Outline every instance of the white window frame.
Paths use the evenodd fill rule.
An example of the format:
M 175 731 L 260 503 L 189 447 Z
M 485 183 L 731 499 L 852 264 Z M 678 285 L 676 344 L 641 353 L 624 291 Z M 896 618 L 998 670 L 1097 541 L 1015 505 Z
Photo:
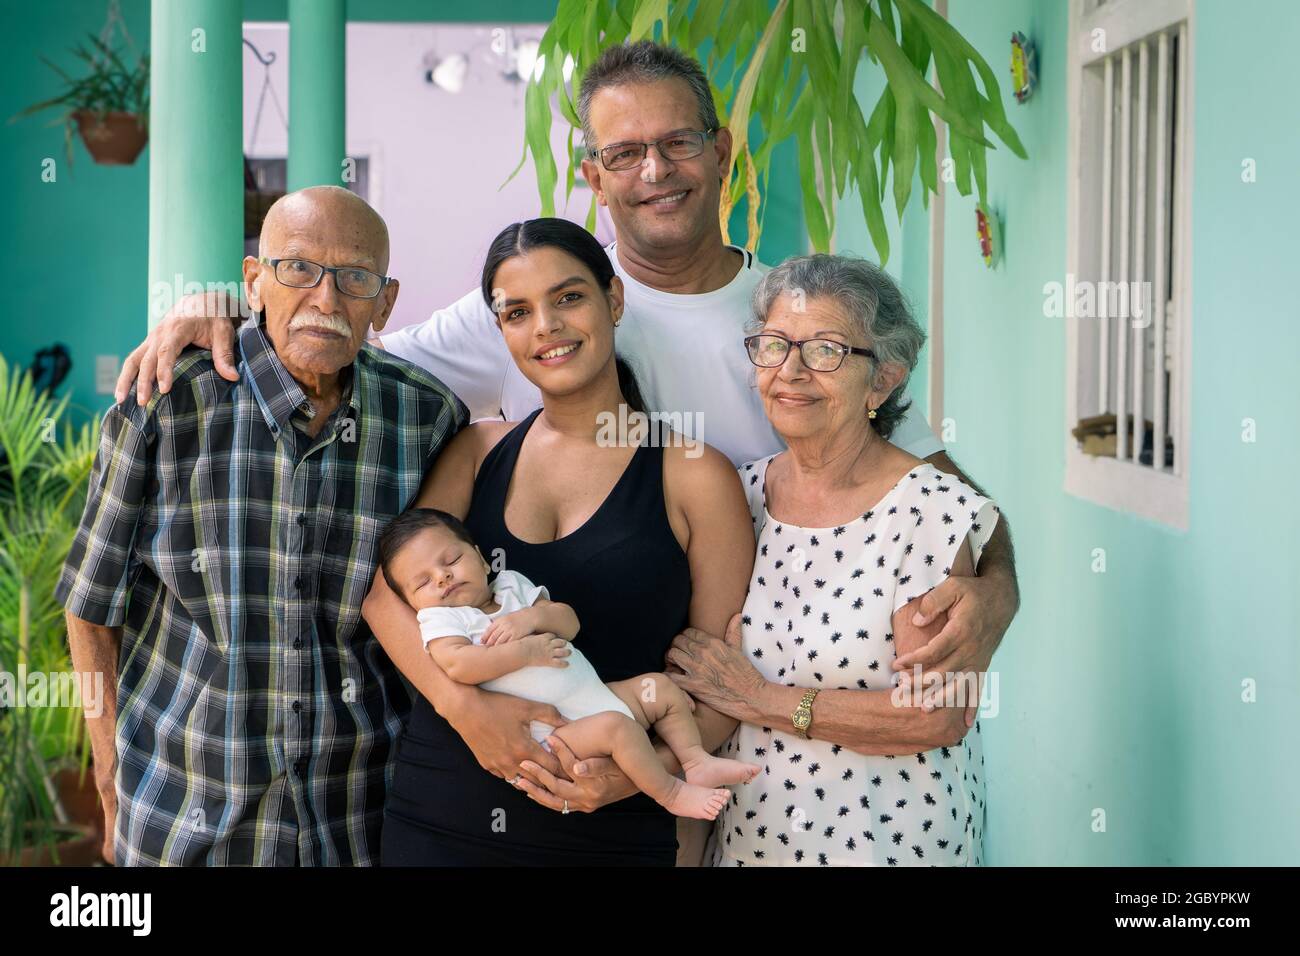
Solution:
M 1095 0 L 1071 0 L 1067 74 L 1067 274 L 1082 278 L 1083 242 L 1096 249 L 1100 231 L 1099 216 L 1081 217 L 1082 167 L 1080 145 L 1085 128 L 1099 128 L 1098 109 L 1086 114 L 1082 86 L 1086 66 L 1109 55 L 1092 50 L 1092 31 L 1100 27 L 1106 31 L 1107 50 L 1113 52 L 1155 32 L 1185 21 L 1179 53 L 1179 70 L 1183 75 L 1183 98 L 1177 103 L 1183 140 L 1174 202 L 1172 299 L 1179 304 L 1168 410 L 1171 438 L 1176 452 L 1174 470 L 1158 468 L 1133 461 L 1084 454 L 1070 431 L 1079 423 L 1079 385 L 1082 323 L 1097 319 L 1066 317 L 1065 492 L 1095 503 L 1186 531 L 1189 519 L 1192 307 L 1190 273 L 1192 238 L 1192 159 L 1194 151 L 1195 0 L 1111 0 L 1099 6 Z M 1097 375 L 1097 367 L 1090 362 L 1088 374 Z

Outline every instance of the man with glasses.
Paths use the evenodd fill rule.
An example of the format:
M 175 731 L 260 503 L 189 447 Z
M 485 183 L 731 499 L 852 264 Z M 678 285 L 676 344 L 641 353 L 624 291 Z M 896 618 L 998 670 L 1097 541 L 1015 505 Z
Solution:
M 111 686 L 104 714 L 86 717 L 113 855 L 118 865 L 362 865 L 376 863 L 393 743 L 411 703 L 399 674 L 362 619 L 361 608 L 375 572 L 378 534 L 408 505 L 442 445 L 467 421 L 467 410 L 439 381 L 415 366 L 365 345 L 366 333 L 383 327 L 395 303 L 399 283 L 383 275 L 389 259 L 387 226 L 364 201 L 339 187 L 318 187 L 287 195 L 267 213 L 257 257 L 243 263 L 250 304 L 261 314 L 239 331 L 237 381 L 220 377 L 208 352 L 190 351 L 177 366 L 173 388 L 144 405 L 129 398 L 107 413 L 81 524 L 56 592 L 65 607 L 76 670 L 103 673 Z
M 706 140 L 719 130 L 716 126 L 705 130 L 678 130 L 654 143 L 620 143 L 598 149 L 593 147 L 587 151 L 589 157 L 598 157 L 607 171 L 622 171 L 641 167 L 651 146 L 665 159 L 678 162 L 694 158 L 702 153 Z
M 645 41 L 609 47 L 584 73 L 577 105 L 588 153 L 581 170 L 600 202 L 609 209 L 617 239 L 606 249 L 624 288 L 625 310 L 615 348 L 634 370 L 648 409 L 703 424 L 702 432 L 689 437 L 713 444 L 738 465 L 779 451 L 784 445 L 768 421 L 753 383 L 753 369 L 742 342 L 753 290 L 766 269 L 749 251 L 723 243 L 718 215 L 723 179 L 729 171 L 733 137 L 719 122 L 707 78 L 696 60 L 670 47 Z M 472 416 L 521 420 L 540 405 L 540 394 L 511 361 L 495 322 L 477 287 L 427 321 L 382 337 L 384 348 L 436 373 L 469 406 Z M 986 669 L 1019 604 L 1010 539 L 1003 519 L 984 553 L 978 578 L 952 579 L 931 593 L 935 612 L 948 611 L 948 623 L 917 661 L 949 671 Z M 180 300 L 169 316 L 128 359 L 118 384 L 119 395 L 134 385 L 145 398 L 157 384 L 167 389 L 175 356 L 189 343 L 212 346 L 217 357 L 233 336 L 230 319 L 238 310 L 218 297 L 193 296 Z M 891 440 L 905 450 L 965 479 L 919 413 L 912 412 L 897 425 Z M 410 661 L 412 667 L 428 666 L 427 659 Z

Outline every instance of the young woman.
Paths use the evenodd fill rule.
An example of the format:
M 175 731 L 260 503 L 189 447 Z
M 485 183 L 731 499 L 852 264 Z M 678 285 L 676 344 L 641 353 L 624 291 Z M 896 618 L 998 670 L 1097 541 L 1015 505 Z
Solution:
M 633 421 L 640 402 L 630 372 L 615 359 L 615 334 L 623 309 L 622 287 L 601 245 L 580 226 L 549 217 L 511 225 L 494 240 L 483 270 L 482 289 L 517 367 L 542 392 L 543 406 L 521 423 L 480 422 L 462 431 L 436 461 L 415 504 L 460 516 L 494 569 L 510 568 L 547 587 L 553 599 L 573 606 L 581 626 L 576 641 L 604 682 L 665 669 L 665 652 L 687 626 L 720 634 L 743 601 L 755 554 L 752 527 L 739 477 L 724 455 L 667 431 L 618 435 L 617 423 Z M 530 720 L 559 725 L 564 719 L 550 707 L 452 682 L 422 650 L 416 614 L 390 591 L 379 573 L 365 607 L 366 618 L 388 654 L 421 692 L 399 744 L 396 773 L 386 801 L 383 850 L 385 865 L 674 865 L 676 820 L 643 794 L 609 760 L 579 760 L 553 735 L 550 754 L 529 735 Z M 729 735 L 736 722 L 702 705 L 695 710 L 704 746 L 711 751 Z M 679 769 L 667 748 L 659 745 L 669 772 Z

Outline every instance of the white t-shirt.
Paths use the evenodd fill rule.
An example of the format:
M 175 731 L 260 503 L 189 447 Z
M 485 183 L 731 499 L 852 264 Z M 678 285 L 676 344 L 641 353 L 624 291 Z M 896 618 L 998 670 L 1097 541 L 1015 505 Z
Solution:
M 737 465 L 780 452 L 785 446 L 768 421 L 755 384 L 754 371 L 742 343 L 755 287 L 768 268 L 743 249 L 744 264 L 728 285 L 711 292 L 691 295 L 662 292 L 635 280 L 620 266 L 613 242 L 605 249 L 625 287 L 625 313 L 616 333 L 616 349 L 635 372 L 649 411 L 682 416 L 668 421 L 687 437 L 713 445 Z M 503 417 L 510 422 L 523 419 L 541 404 L 540 392 L 513 363 L 489 308 L 477 288 L 424 322 L 381 337 L 390 352 L 427 369 L 449 387 L 469 408 L 472 419 Z M 914 407 L 898 423 L 890 441 L 922 459 L 944 449 L 923 417 Z

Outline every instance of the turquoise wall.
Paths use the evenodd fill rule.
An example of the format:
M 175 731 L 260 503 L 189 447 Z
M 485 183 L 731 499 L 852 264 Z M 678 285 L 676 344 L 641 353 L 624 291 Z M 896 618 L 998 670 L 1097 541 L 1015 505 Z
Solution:
M 1008 113 L 1030 152 L 1026 162 L 1001 149 L 988 158 L 989 199 L 1004 223 L 1005 259 L 996 271 L 985 269 L 974 242 L 974 199 L 949 191 L 945 228 L 946 410 L 958 429 L 949 451 L 1005 506 L 1015 537 L 1024 604 L 997 657 L 1001 713 L 985 722 L 988 799 L 987 859 L 993 864 L 1293 864 L 1300 847 L 1300 820 L 1293 810 L 1300 779 L 1293 733 L 1300 722 L 1300 616 L 1292 554 L 1300 529 L 1292 488 L 1300 457 L 1290 426 L 1299 410 L 1294 369 L 1300 336 L 1294 285 L 1294 219 L 1300 200 L 1294 157 L 1300 153 L 1292 80 L 1282 51 L 1300 46 L 1300 21 L 1288 0 L 1259 0 L 1245 18 L 1238 4 L 1197 2 L 1194 42 L 1193 344 L 1190 529 L 1180 533 L 1064 494 L 1065 321 L 1043 317 L 1043 284 L 1065 281 L 1067 4 L 1011 0 L 951 0 L 950 19 L 999 73 Z M 1008 89 L 1009 36 L 1017 29 L 1037 40 L 1042 85 L 1029 103 L 1017 106 Z M 1242 443 L 1242 418 L 1258 421 L 1258 442 Z M 1241 183 L 1241 162 L 1256 159 L 1258 182 Z M 1242 680 L 1257 681 L 1258 703 L 1242 703 Z M 1092 549 L 1106 549 L 1107 572 L 1092 573 Z M 1105 810 L 1106 832 L 1093 832 L 1093 810 Z
M 1300 612 L 1293 544 L 1300 539 L 1300 509 L 1285 487 L 1300 468 L 1300 449 L 1293 431 L 1300 407 L 1295 370 L 1300 341 L 1300 312 L 1295 291 L 1296 215 L 1300 207 L 1300 183 L 1295 175 L 1300 139 L 1291 62 L 1300 44 L 1300 16 L 1290 0 L 1259 0 L 1247 6 L 1213 2 L 1198 3 L 1196 66 L 1193 304 L 1192 533 L 1161 548 L 1171 566 L 1170 596 L 1183 606 L 1170 632 L 1169 657 L 1175 661 L 1187 723 L 1177 767 L 1183 798 L 1176 803 L 1177 823 L 1187 842 L 1171 850 L 1192 862 L 1295 864 L 1300 852 L 1300 819 L 1294 812 L 1300 775 L 1294 732 L 1300 725 Z M 1248 676 L 1259 682 L 1259 704 L 1240 704 L 1240 681 Z M 1255 183 L 1242 183 L 1242 160 L 1253 157 L 1262 171 Z M 1258 422 L 1258 442 L 1242 443 L 1242 419 Z M 1251 45 L 1263 43 L 1269 54 L 1250 56 Z
M 899 285 L 921 326 L 929 331 L 928 293 L 929 261 L 929 211 L 922 201 L 930 198 L 921 182 L 919 171 L 914 174 L 912 193 L 901 217 L 897 212 L 893 192 L 893 167 L 882 181 L 884 215 L 889 243 L 888 256 L 883 266 Z M 832 247 L 834 253 L 861 257 L 880 264 L 882 257 L 870 236 L 862 213 L 861 198 L 855 186 L 851 186 L 834 202 L 836 218 Z M 855 96 L 865 119 L 869 118 L 885 86 L 884 70 L 877 64 L 865 58 L 859 64 L 854 85 Z M 916 409 L 929 418 L 928 390 L 930 349 L 928 338 L 906 387 Z
M 72 168 L 66 160 L 62 127 L 46 125 L 57 115 L 52 112 L 0 124 L 0 182 L 4 183 L 5 228 L 0 235 L 0 261 L 6 262 L 4 291 L 10 308 L 0 327 L 0 351 L 12 365 L 28 366 L 35 350 L 62 341 L 72 353 L 74 367 L 63 392 L 71 390 L 79 419 L 106 408 L 112 399 L 94 392 L 94 356 L 100 353 L 124 357 L 147 329 L 148 195 L 149 146 L 132 166 L 97 166 L 74 133 Z M 0 14 L 3 34 L 11 39 L 0 64 L 0 120 L 5 120 L 32 104 L 60 93 L 60 79 L 40 58 L 41 54 L 68 71 L 76 61 L 68 51 L 76 45 L 89 45 L 87 33 L 97 35 L 104 24 L 105 4 L 80 2 L 19 3 L 5 0 Z M 123 15 L 138 51 L 146 52 L 151 31 L 148 0 L 121 0 Z M 55 182 L 41 180 L 44 159 L 55 159 Z

